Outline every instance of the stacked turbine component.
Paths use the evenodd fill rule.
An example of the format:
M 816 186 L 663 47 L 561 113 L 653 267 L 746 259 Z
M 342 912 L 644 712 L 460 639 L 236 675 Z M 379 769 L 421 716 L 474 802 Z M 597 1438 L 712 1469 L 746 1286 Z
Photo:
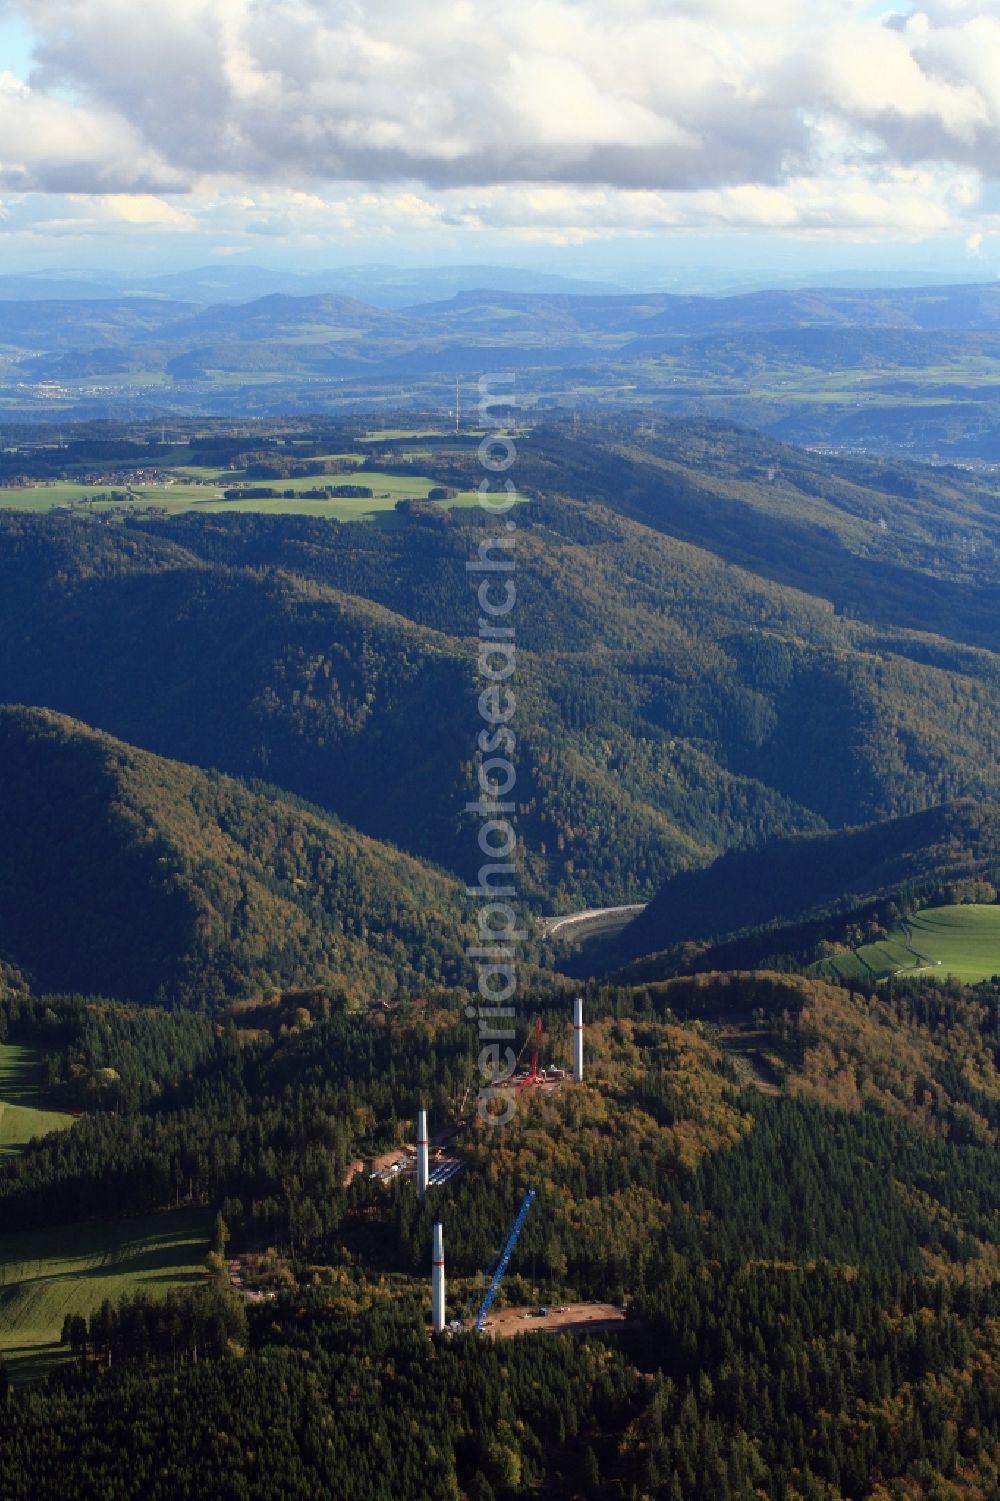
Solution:
M 445 1325 L 445 1277 L 442 1223 L 436 1222 L 433 1229 L 432 1272 L 432 1330 L 436 1333 L 444 1332 Z
M 422 1109 L 418 1111 L 417 1126 L 417 1149 L 416 1176 L 418 1197 L 422 1202 L 426 1196 L 429 1179 L 429 1143 L 426 1110 Z

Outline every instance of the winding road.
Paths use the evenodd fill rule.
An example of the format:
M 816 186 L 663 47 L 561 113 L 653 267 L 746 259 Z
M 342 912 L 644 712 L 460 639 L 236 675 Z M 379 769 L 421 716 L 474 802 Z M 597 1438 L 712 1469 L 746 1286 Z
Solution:
M 629 921 L 645 909 L 646 903 L 583 910 L 569 915 L 539 919 L 546 937 L 561 936 L 583 937 L 584 932 L 566 931 L 581 928 L 590 936 L 597 934 L 609 935 L 624 928 Z

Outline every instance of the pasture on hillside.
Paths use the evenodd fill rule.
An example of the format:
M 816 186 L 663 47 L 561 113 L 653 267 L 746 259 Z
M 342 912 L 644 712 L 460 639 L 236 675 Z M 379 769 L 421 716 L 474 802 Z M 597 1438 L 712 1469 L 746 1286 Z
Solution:
M 912 946 L 922 955 L 940 967 L 942 975 L 953 976 L 963 983 L 975 983 L 1000 973 L 1000 905 L 967 905 L 924 909 L 910 920 Z
M 205 1211 L 180 1209 L 123 1221 L 85 1223 L 0 1235 L 0 1351 L 16 1381 L 38 1378 L 70 1354 L 59 1342 L 66 1314 L 90 1315 L 106 1298 L 114 1301 L 143 1291 L 160 1297 L 176 1286 L 195 1285 L 207 1277 L 204 1263 L 209 1247 L 209 1214 Z
M 40 1048 L 16 1043 L 0 1043 L 0 1155 L 19 1148 L 32 1139 L 73 1125 L 74 1116 L 50 1108 L 44 1095 L 45 1055 Z
M 884 941 L 860 947 L 856 952 L 839 955 L 813 967 L 814 972 L 832 974 L 842 979 L 885 978 L 896 973 L 935 973 L 942 979 L 951 976 L 968 985 L 1000 975 L 1000 905 L 963 904 L 924 909 L 909 919 L 909 947 L 906 932 L 901 928 L 894 929 Z

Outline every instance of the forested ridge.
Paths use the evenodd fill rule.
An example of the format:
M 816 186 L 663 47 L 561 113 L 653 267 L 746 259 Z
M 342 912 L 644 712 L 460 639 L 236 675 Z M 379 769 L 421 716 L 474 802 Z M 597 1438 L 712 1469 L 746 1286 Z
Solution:
M 620 425 L 587 430 L 576 445 L 562 428 L 540 429 L 525 447 L 525 504 L 517 508 L 518 815 L 525 896 L 541 911 L 648 898 L 668 876 L 769 836 L 890 818 L 958 797 L 995 795 L 1000 737 L 993 605 L 974 618 L 972 601 L 990 587 L 991 514 L 982 487 L 947 474 L 933 483 L 912 467 L 821 462 L 732 430 L 665 427 L 647 441 L 633 482 Z M 295 517 L 193 516 L 99 528 L 76 519 L 0 517 L 0 700 L 46 705 L 159 754 L 277 785 L 331 810 L 353 825 L 467 878 L 474 874 L 475 830 L 463 816 L 474 751 L 476 599 L 465 566 L 485 534 L 480 516 L 422 506 L 383 529 Z M 834 552 L 855 594 L 849 598 L 794 531 L 799 522 Z M 430 467 L 459 484 L 471 484 L 474 454 L 442 449 Z M 739 516 L 760 548 L 735 546 L 715 522 Z M 886 535 L 878 519 L 903 496 L 912 524 Z M 803 564 L 798 574 L 766 564 L 783 551 Z M 677 488 L 698 490 L 681 527 Z M 949 596 L 935 615 L 927 590 L 940 587 Z M 958 545 L 976 527 L 975 551 Z M 629 499 L 638 484 L 649 504 Z
M 60 1497 L 67 1472 L 81 1496 L 308 1498 L 318 1493 L 367 1501 L 448 1501 L 532 1494 L 550 1497 L 666 1497 L 673 1501 L 753 1501 L 762 1495 L 823 1501 L 870 1496 L 986 1498 L 995 1493 L 997 1410 L 987 1379 L 996 1354 L 994 1301 L 982 1294 L 938 1300 L 920 1280 L 761 1268 L 735 1275 L 732 1268 L 692 1265 L 664 1279 L 659 1299 L 643 1307 L 647 1329 L 614 1350 L 564 1339 L 431 1345 L 410 1309 L 344 1319 L 317 1309 L 251 1315 L 248 1353 L 180 1367 L 167 1361 L 96 1380 L 66 1376 L 48 1394 L 20 1397 L 0 1416 L 10 1497 Z
M 56 1221 L 191 1198 L 222 1210 L 226 1239 L 282 1249 L 269 1274 L 278 1299 L 249 1307 L 219 1284 L 160 1305 L 135 1297 L 66 1327 L 67 1365 L 43 1387 L 12 1388 L 0 1401 L 4 1494 L 64 1496 L 67 1474 L 81 1496 L 340 1496 L 386 1498 L 546 1496 L 838 1501 L 992 1497 L 1000 1448 L 995 1124 L 981 1134 L 954 1131 L 965 1101 L 957 1079 L 974 1079 L 1000 1043 L 997 987 L 965 991 L 912 982 L 878 1004 L 815 980 L 748 974 L 634 990 L 589 989 L 588 1084 L 524 1102 L 500 1149 L 484 1131 L 459 1138 L 467 1173 L 421 1208 L 410 1183 L 341 1182 L 349 1162 L 411 1132 L 412 1110 L 423 1099 L 437 1122 L 452 1117 L 471 1066 L 460 1006 L 374 1017 L 338 1015 L 324 994 L 301 992 L 180 1037 L 168 1013 L 10 991 L 2 1009 L 8 1036 L 41 1041 L 64 1066 L 50 1070 L 53 1090 L 77 1089 L 88 1065 L 116 1068 L 142 1038 L 152 1091 L 108 1094 L 67 1134 L 33 1146 L 0 1172 L 5 1219 Z M 630 1310 L 617 1338 L 427 1339 L 425 1282 L 431 1219 L 445 1217 L 451 1308 L 473 1307 L 522 1189 L 539 1190 L 501 1301 L 615 1298 Z M 713 1015 L 763 1014 L 786 1032 L 795 1061 L 787 1094 L 772 1100 L 748 1090 L 715 1037 Z M 824 1096 L 830 1077 L 811 1056 L 821 1046 L 873 1064 L 881 1090 L 907 1047 L 942 1107 L 898 1114 L 888 1095 Z M 538 996 L 553 1053 L 568 1046 L 565 995 Z M 882 1058 L 851 1027 L 888 1029 Z M 899 1100 L 914 1099 L 903 1069 Z
M 604 969 L 642 958 L 642 976 L 652 978 L 658 966 L 684 965 L 700 947 L 699 967 L 725 968 L 759 964 L 763 955 L 814 949 L 823 936 L 838 934 L 847 925 L 893 922 L 904 911 L 936 897 L 946 901 L 977 890 L 982 900 L 995 901 L 1000 874 L 1000 804 L 967 800 L 938 806 L 898 818 L 842 830 L 767 840 L 755 849 L 728 852 L 704 869 L 680 873 L 666 882 L 650 904 L 618 937 L 587 956 L 584 964 Z
M 3 838 L 0 842 L 0 957 L 38 986 L 207 1007 L 282 984 L 325 983 L 353 1001 L 416 991 L 428 984 L 456 983 L 462 976 L 463 893 L 454 880 L 291 800 L 145 753 L 47 710 L 0 709 L 0 776 L 4 789 Z

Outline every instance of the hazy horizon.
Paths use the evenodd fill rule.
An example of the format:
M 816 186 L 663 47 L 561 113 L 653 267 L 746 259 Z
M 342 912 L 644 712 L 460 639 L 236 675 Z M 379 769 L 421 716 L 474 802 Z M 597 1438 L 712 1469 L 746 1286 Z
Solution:
M 989 285 L 1000 275 L 982 262 L 916 259 L 909 264 L 860 258 L 798 263 L 788 257 L 731 265 L 721 258 L 714 260 L 704 253 L 697 266 L 683 259 L 629 263 L 606 255 L 589 259 L 513 257 L 447 259 L 442 257 L 353 259 L 331 255 L 310 261 L 292 255 L 248 258 L 151 257 L 140 264 L 84 261 L 42 265 L 4 264 L 0 272 L 0 298 L 4 282 L 36 283 L 57 296 L 60 284 L 73 284 L 72 297 L 86 296 L 83 288 L 91 283 L 95 293 L 122 289 L 135 296 L 145 284 L 162 296 L 161 283 L 199 277 L 207 284 L 216 277 L 221 290 L 238 288 L 242 282 L 275 281 L 275 289 L 294 294 L 299 282 L 303 296 L 320 290 L 358 287 L 356 295 L 363 298 L 363 286 L 398 276 L 401 283 L 413 282 L 419 300 L 421 286 L 448 279 L 461 289 L 528 290 L 579 290 L 580 295 L 600 293 L 726 296 L 773 290 L 857 288 L 878 290 L 954 284 Z

